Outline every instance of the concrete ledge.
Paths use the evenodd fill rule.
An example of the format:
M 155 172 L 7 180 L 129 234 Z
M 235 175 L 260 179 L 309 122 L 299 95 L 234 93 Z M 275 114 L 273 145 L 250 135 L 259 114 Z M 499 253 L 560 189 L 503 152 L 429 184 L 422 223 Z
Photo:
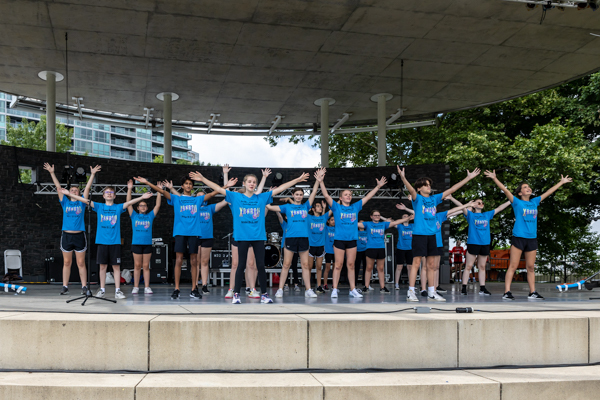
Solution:
M 575 364 L 588 363 L 588 318 L 584 314 L 564 313 L 534 313 L 475 315 L 458 320 L 458 355 L 460 367 L 482 367 L 502 365 L 530 365 Z
M 588 313 L 589 319 L 589 363 L 596 363 L 600 362 L 600 313 L 596 312 L 597 313 Z
M 225 317 L 179 316 L 162 316 L 150 321 L 150 371 L 167 369 L 182 370 L 260 370 L 299 369 L 307 367 L 307 321 L 295 316 L 229 316 Z
M 416 372 L 364 373 L 323 374 L 317 373 L 312 375 L 324 386 L 324 400 L 369 399 L 421 399 L 452 400 L 456 399 L 467 400 L 500 400 L 500 384 L 496 382 L 462 371 L 420 371 Z
M 47 399 L 71 399 L 104 400 L 108 399 L 123 400 L 135 400 L 135 386 L 143 379 L 144 375 L 96 374 L 72 373 L 38 373 L 11 372 L 7 373 L 0 373 L 0 399 L 34 400 Z
M 340 369 L 383 368 L 445 368 L 457 366 L 457 339 L 456 320 L 444 320 L 380 315 L 342 316 L 313 315 L 304 317 L 309 321 L 309 368 Z
M 94 314 L 62 314 L 26 313 L 2 318 L 0 325 L 0 342 L 3 346 L 3 353 L 0 359 L 0 368 L 7 369 L 81 370 L 118 370 L 123 369 L 148 371 L 148 322 L 154 316 Z
M 195 398 L 217 400 L 229 400 L 234 399 L 257 400 L 269 399 L 280 400 L 323 400 L 323 386 L 311 374 L 305 373 L 276 373 L 258 374 L 248 373 L 246 374 L 150 374 L 136 387 L 136 400 L 157 400 Z

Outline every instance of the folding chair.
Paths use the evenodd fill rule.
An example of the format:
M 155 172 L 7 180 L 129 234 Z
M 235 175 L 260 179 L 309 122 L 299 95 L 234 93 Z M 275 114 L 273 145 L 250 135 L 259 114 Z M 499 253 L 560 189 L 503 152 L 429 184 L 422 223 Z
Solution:
M 5 275 L 9 273 L 9 270 L 18 270 L 19 276 L 23 276 L 22 265 L 22 261 L 21 252 L 18 250 L 14 250 L 8 249 L 10 250 L 5 250 L 4 255 Z

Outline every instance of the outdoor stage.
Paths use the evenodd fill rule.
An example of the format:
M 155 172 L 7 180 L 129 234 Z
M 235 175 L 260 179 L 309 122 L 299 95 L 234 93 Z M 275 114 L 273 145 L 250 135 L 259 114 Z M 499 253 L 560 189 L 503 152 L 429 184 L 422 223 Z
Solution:
M 4 347 L 0 363 L 0 398 L 39 398 L 42 392 L 49 398 L 87 398 L 160 399 L 186 396 L 297 399 L 379 398 L 383 396 L 482 399 L 545 399 L 593 396 L 600 390 L 600 326 L 600 300 L 589 300 L 600 293 L 588 290 L 559 293 L 551 285 L 539 285 L 538 290 L 547 301 L 528 301 L 526 285 L 514 283 L 515 302 L 501 301 L 502 284 L 493 283 L 486 286 L 495 294 L 489 298 L 472 293 L 461 297 L 458 284 L 448 286 L 447 303 L 406 303 L 405 286 L 389 295 L 372 292 L 360 300 L 350 299 L 344 289 L 334 305 L 328 293 L 313 299 L 305 299 L 302 292 L 286 292 L 285 297 L 265 306 L 244 296 L 242 305 L 233 305 L 223 298 L 224 288 L 211 288 L 211 294 L 199 300 L 190 299 L 186 287 L 180 300 L 171 300 L 172 285 L 152 286 L 155 294 L 131 296 L 131 285 L 124 288 L 128 298 L 115 304 L 92 299 L 83 308 L 79 302 L 65 303 L 79 291 L 71 286 L 72 296 L 59 296 L 59 285 L 30 285 L 26 294 L 0 293 L 0 340 Z M 467 305 L 479 310 L 472 314 L 456 314 L 454 309 Z M 433 307 L 431 313 L 416 314 L 414 306 Z M 110 299 L 114 288 L 108 287 Z

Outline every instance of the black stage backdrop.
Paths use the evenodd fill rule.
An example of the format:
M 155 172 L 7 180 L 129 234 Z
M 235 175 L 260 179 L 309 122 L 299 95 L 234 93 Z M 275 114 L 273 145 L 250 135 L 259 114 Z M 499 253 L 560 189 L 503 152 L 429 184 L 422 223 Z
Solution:
M 72 155 L 67 153 L 55 153 L 0 145 L 0 250 L 17 249 L 22 252 L 24 280 L 31 282 L 46 282 L 44 259 L 52 256 L 62 264 L 62 254 L 59 246 L 62 222 L 62 212 L 57 195 L 35 195 L 36 185 L 19 183 L 19 167 L 30 167 L 37 171 L 37 182 L 52 182 L 49 173 L 42 169 L 44 161 L 55 165 L 56 175 L 60 180 L 64 165 L 83 166 L 89 174 L 89 166 L 99 164 L 103 167 L 97 178 L 97 184 L 124 184 L 134 176 L 142 176 L 154 182 L 167 179 L 177 185 L 189 172 L 198 170 L 211 180 L 220 183 L 221 167 L 158 164 Z M 373 188 L 376 183 L 375 179 L 385 175 L 389 181 L 386 187 L 399 188 L 402 181 L 391 182 L 389 176 L 396 171 L 396 166 L 363 168 L 332 168 L 327 170 L 326 183 L 329 188 L 343 188 L 355 185 L 363 185 L 367 188 Z M 427 176 L 434 180 L 433 188 L 440 192 L 449 187 L 450 179 L 448 166 L 440 164 L 406 166 L 408 180 L 414 182 L 418 177 Z M 171 244 L 173 217 L 173 210 L 163 198 L 163 206 L 154 222 L 153 237 L 161 237 L 167 243 Z M 226 207 L 214 216 L 215 249 L 227 249 L 227 240 L 220 239 L 232 231 L 232 216 L 230 210 Z M 370 201 L 359 215 L 359 219 L 368 220 L 371 209 L 379 209 L 385 217 L 400 218 L 400 211 L 395 208 L 396 201 L 375 199 Z M 131 237 L 131 226 L 128 214 L 124 212 L 121 223 L 121 234 L 123 241 L 122 268 L 134 268 L 130 251 Z M 271 187 L 276 172 L 282 173 L 284 182 L 295 178 L 303 172 L 310 173 L 309 185 L 314 185 L 314 168 L 276 168 L 267 180 L 266 188 Z M 252 173 L 261 178 L 261 168 L 235 167 L 236 161 L 231 159 L 232 170 L 229 177 L 238 177 L 240 186 L 244 174 Z M 270 212 L 266 219 L 266 232 L 281 231 L 276 215 Z M 448 222 L 443 227 L 446 254 L 441 263 L 447 263 L 448 233 Z M 92 213 L 92 234 L 95 238 L 96 214 Z M 91 200 L 103 202 L 101 195 L 94 195 Z M 448 209 L 448 201 L 439 206 L 441 211 Z M 117 196 L 116 203 L 125 202 L 125 196 Z M 149 199 L 149 207 L 154 207 L 154 199 Z M 397 231 L 392 228 L 391 232 L 397 240 Z M 220 201 L 223 197 L 215 197 L 212 202 Z M 273 204 L 280 204 L 277 198 Z M 404 204 L 411 206 L 405 199 Z M 270 167 L 266 161 L 264 167 Z M 95 256 L 94 248 L 91 256 Z

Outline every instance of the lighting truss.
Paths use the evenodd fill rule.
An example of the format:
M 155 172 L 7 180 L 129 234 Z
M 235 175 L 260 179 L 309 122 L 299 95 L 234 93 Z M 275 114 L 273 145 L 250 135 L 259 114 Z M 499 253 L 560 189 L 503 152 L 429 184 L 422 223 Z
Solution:
M 538 5 L 553 6 L 559 7 L 576 8 L 579 3 L 588 3 L 588 0 L 557 0 L 551 1 L 545 0 L 547 1 L 533 0 L 502 0 L 505 1 L 530 4 Z

